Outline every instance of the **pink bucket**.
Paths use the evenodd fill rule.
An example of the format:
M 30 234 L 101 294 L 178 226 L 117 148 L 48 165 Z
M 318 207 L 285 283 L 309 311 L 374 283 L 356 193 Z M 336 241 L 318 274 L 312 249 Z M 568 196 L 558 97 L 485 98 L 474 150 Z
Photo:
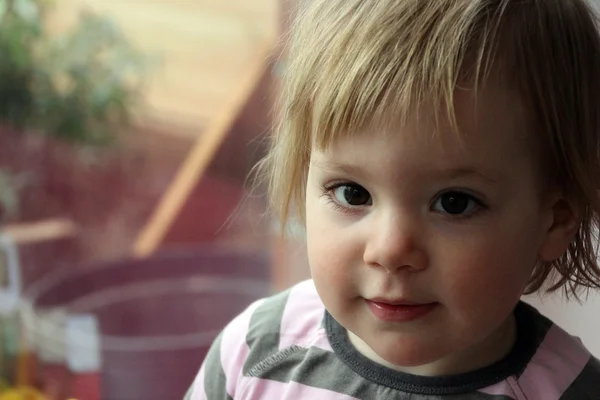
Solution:
M 32 285 L 25 294 L 26 301 L 25 321 L 40 362 L 41 372 L 56 377 L 57 366 L 67 371 L 71 381 L 57 396 L 77 396 L 88 399 L 99 398 L 110 400 L 158 400 L 182 398 L 195 376 L 213 340 L 227 323 L 253 301 L 270 293 L 268 257 L 262 253 L 206 248 L 193 251 L 170 252 L 141 260 L 127 260 L 86 268 L 68 269 L 57 272 Z M 98 377 L 97 390 L 94 386 L 94 371 Z M 88 382 L 88 388 L 81 388 L 81 382 Z M 72 381 L 79 377 L 79 386 Z M 79 393 L 72 393 L 77 386 Z

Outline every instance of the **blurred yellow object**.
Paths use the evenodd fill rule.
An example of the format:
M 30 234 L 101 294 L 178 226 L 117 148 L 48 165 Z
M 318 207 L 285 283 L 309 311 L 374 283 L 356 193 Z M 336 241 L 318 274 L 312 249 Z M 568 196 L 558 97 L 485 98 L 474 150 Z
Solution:
M 0 400 L 48 400 L 42 393 L 37 390 L 33 388 L 27 387 L 21 387 L 19 388 L 12 388 L 1 393 L 0 394 Z

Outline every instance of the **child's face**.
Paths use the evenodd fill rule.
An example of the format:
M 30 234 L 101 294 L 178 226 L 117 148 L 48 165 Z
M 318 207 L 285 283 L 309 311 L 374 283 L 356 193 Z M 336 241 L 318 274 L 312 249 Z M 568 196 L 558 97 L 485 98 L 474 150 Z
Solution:
M 316 287 L 328 311 L 347 329 L 355 346 L 368 357 L 390 366 L 419 368 L 399 368 L 412 372 L 429 375 L 455 373 L 487 365 L 505 354 L 513 343 L 515 331 L 511 313 L 529 279 L 553 220 L 539 189 L 539 176 L 534 158 L 529 150 L 521 103 L 505 91 L 489 87 L 480 95 L 477 115 L 470 105 L 471 95 L 466 92 L 456 94 L 456 111 L 463 141 L 459 143 L 450 128 L 442 129 L 438 136 L 433 135 L 432 113 L 422 110 L 420 121 L 413 121 L 389 136 L 370 131 L 352 138 L 341 139 L 325 152 L 314 148 L 308 173 L 306 207 L 309 262 Z M 403 306 L 385 305 L 400 302 Z M 409 303 L 423 305 L 410 308 Z

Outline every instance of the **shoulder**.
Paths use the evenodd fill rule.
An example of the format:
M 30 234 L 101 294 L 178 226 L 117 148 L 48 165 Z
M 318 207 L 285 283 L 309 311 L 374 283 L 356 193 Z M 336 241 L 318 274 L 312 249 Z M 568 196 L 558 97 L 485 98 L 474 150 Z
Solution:
M 220 348 L 220 358 L 226 373 L 247 374 L 252 368 L 266 359 L 280 353 L 292 350 L 299 347 L 305 348 L 310 346 L 322 336 L 326 337 L 322 323 L 325 313 L 325 308 L 318 295 L 312 280 L 307 280 L 275 295 L 256 301 L 227 325 L 216 342 Z M 226 363 L 230 363 L 232 368 L 227 368 Z M 227 360 L 236 360 L 231 362 Z
M 273 335 L 282 341 L 281 346 L 302 345 L 309 340 L 308 336 L 321 324 L 324 316 L 325 308 L 318 295 L 311 279 L 297 284 L 286 290 L 255 302 L 248 307 L 228 324 L 223 333 L 223 342 L 230 344 L 244 344 L 250 347 L 256 342 Z
M 535 310 L 531 315 L 536 322 L 539 339 L 537 348 L 532 358 L 518 380 L 520 387 L 529 398 L 536 399 L 542 399 L 551 398 L 565 400 L 588 400 L 600 398 L 600 362 L 588 350 L 578 337 L 573 336 Z
M 196 378 L 193 391 L 213 394 L 213 398 L 224 398 L 228 395 L 233 396 L 241 384 L 244 377 L 253 375 L 282 360 L 301 349 L 316 345 L 316 343 L 326 341 L 326 337 L 322 323 L 325 313 L 325 309 L 317 293 L 312 280 L 307 280 L 296 285 L 285 291 L 257 301 L 250 305 L 227 325 L 212 345 Z
M 297 284 L 287 290 L 255 302 L 227 325 L 222 334 L 222 347 L 246 347 L 249 356 L 256 356 L 255 352 L 260 352 L 262 357 L 266 357 L 267 348 L 270 353 L 294 346 L 308 346 L 313 339 L 313 335 L 321 326 L 325 310 L 324 306 L 317 293 L 312 279 Z
M 263 354 L 267 348 L 272 352 L 280 351 L 294 346 L 309 347 L 322 326 L 325 310 L 324 306 L 317 293 L 312 279 L 300 283 L 283 292 L 263 300 L 258 306 L 251 311 L 251 315 L 248 320 L 247 332 L 245 338 L 246 343 L 251 351 L 256 347 L 260 348 Z
M 600 360 L 591 356 L 581 371 L 568 387 L 560 398 L 562 400 L 594 400 L 600 398 Z

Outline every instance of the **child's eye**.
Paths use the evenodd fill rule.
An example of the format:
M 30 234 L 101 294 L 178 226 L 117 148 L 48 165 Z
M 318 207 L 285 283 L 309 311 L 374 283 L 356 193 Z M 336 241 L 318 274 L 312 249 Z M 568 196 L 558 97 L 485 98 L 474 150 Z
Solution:
M 477 211 L 481 206 L 480 202 L 472 195 L 458 191 L 449 191 L 439 196 L 432 208 L 436 211 L 454 216 L 467 216 Z
M 329 190 L 332 190 L 334 199 L 339 203 L 343 205 L 355 206 L 359 206 L 370 205 L 372 201 L 371 197 L 368 191 L 361 186 L 356 184 L 343 184 L 335 187 Z

